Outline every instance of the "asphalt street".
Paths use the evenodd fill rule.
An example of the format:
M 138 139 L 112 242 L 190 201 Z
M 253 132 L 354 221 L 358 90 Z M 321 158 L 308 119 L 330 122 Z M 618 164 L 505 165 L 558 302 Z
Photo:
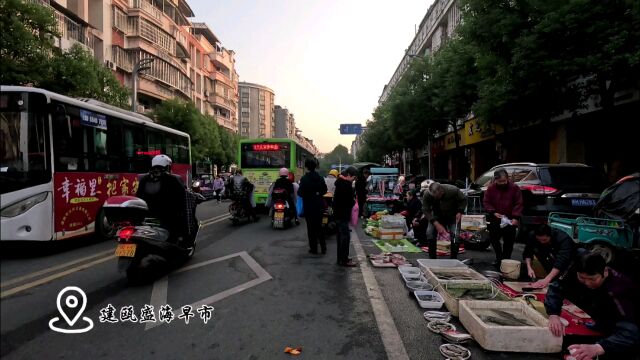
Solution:
M 10 359 L 146 359 L 274 359 L 292 357 L 284 352 L 285 347 L 302 347 L 301 359 L 439 359 L 440 336 L 430 332 L 422 315 L 424 311 L 410 295 L 396 269 L 371 268 L 361 255 L 359 268 L 336 267 L 335 237 L 328 238 L 328 255 L 316 256 L 308 254 L 305 225 L 285 230 L 272 230 L 268 219 L 264 214 L 259 222 L 233 227 L 227 217 L 228 202 L 218 203 L 214 200 L 202 204 L 197 211 L 203 224 L 195 256 L 181 268 L 147 285 L 129 285 L 123 273 L 118 273 L 113 253 L 115 242 L 99 242 L 88 239 L 71 243 L 2 245 L 0 317 L 1 358 Z M 86 293 L 87 303 L 82 317 L 87 317 L 95 325 L 87 333 L 65 334 L 52 331 L 49 326 L 51 319 L 61 316 L 56 306 L 57 295 L 66 286 L 77 286 Z M 139 319 L 145 305 L 153 305 L 157 318 L 161 306 L 169 304 L 176 317 L 170 322 L 101 322 L 100 318 L 112 307 L 117 318 L 124 307 L 132 306 Z M 559 355 L 512 354 L 486 352 L 471 342 L 472 359 L 558 359 Z M 481 269 L 490 267 L 493 254 L 489 251 L 463 253 L 460 258 L 474 258 L 474 266 Z M 353 233 L 365 254 L 379 252 L 358 226 Z M 193 305 L 194 315 L 187 324 L 179 316 L 184 305 Z M 214 307 L 206 324 L 197 311 L 204 304 Z M 404 254 L 411 260 L 429 257 L 424 254 Z M 80 317 L 74 328 L 89 324 Z M 514 257 L 520 257 L 522 247 L 517 245 Z

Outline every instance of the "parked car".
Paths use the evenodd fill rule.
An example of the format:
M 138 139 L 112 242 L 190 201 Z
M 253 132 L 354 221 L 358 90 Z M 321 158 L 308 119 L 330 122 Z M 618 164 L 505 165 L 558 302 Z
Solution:
M 552 212 L 571 213 L 593 215 L 594 208 L 602 192 L 606 187 L 604 175 L 595 168 L 582 164 L 567 163 L 559 164 L 507 163 L 492 168 L 480 176 L 471 184 L 469 189 L 464 190 L 469 199 L 469 213 L 483 213 L 482 202 L 484 193 L 493 180 L 493 172 L 499 169 L 505 169 L 514 183 L 522 189 L 524 207 L 519 239 L 524 240 L 529 231 L 536 225 L 547 223 L 548 215 Z

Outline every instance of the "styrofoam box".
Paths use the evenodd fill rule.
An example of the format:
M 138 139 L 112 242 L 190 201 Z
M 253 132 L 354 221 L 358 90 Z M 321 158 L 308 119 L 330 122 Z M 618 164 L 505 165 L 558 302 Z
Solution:
M 490 283 L 482 282 L 478 282 L 474 283 L 468 283 L 464 284 L 456 283 L 447 283 L 437 287 L 437 291 L 441 294 L 447 308 L 453 316 L 458 317 L 459 315 L 459 301 L 463 301 L 455 298 L 448 292 L 448 289 L 458 289 L 462 287 L 466 289 L 491 289 L 496 296 L 492 299 L 486 299 L 492 301 L 509 301 L 513 300 L 510 298 Z
M 490 283 L 490 280 L 489 280 L 481 274 L 474 270 L 468 267 L 464 268 L 451 267 L 447 268 L 440 268 L 430 267 L 425 269 L 424 274 L 427 279 L 431 284 L 435 286 L 439 285 L 455 283 L 465 284 L 474 283 Z M 471 279 L 442 279 L 438 277 L 441 272 L 446 272 L 454 276 L 457 274 L 467 277 L 471 277 Z
M 418 265 L 424 273 L 426 271 L 425 269 L 429 267 L 435 267 L 442 268 L 455 267 L 468 268 L 468 266 L 460 261 L 455 259 L 418 259 L 417 261 Z
M 517 301 L 490 301 L 460 300 L 459 305 L 459 318 L 464 327 L 483 348 L 492 351 L 526 352 L 537 353 L 555 353 L 562 351 L 562 337 L 556 337 L 548 330 L 548 320 L 538 312 L 524 303 Z M 514 309 L 524 314 L 538 326 L 507 326 L 489 325 L 483 322 L 473 311 L 480 309 Z

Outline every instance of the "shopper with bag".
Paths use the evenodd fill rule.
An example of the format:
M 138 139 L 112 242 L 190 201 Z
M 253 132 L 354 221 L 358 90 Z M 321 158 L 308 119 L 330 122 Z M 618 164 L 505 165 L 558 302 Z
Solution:
M 358 174 L 357 169 L 351 166 L 342 171 L 335 183 L 335 190 L 333 204 L 334 215 L 337 223 L 337 266 L 354 267 L 358 264 L 349 258 L 350 234 L 349 223 L 353 221 L 354 214 L 357 225 L 358 213 L 357 204 L 354 197 L 353 185 L 352 185 Z

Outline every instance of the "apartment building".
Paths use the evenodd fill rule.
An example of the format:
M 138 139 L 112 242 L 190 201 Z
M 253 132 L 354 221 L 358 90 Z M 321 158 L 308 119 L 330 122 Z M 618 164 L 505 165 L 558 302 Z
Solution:
M 270 138 L 275 137 L 276 132 L 275 113 L 275 96 L 274 91 L 265 86 L 257 84 L 245 82 L 239 82 L 240 104 L 239 102 L 240 116 L 240 135 L 250 138 Z
M 411 42 L 398 66 L 387 85 L 384 86 L 383 91 L 379 99 L 379 104 L 384 103 L 397 83 L 398 83 L 414 58 L 419 57 L 429 56 L 440 48 L 454 33 L 455 29 L 460 22 L 461 15 L 458 0 L 435 0 L 433 4 L 430 6 L 421 23 L 418 31 Z
M 235 69 L 235 53 L 223 47 L 219 40 L 204 23 L 192 23 L 189 19 L 195 16 L 187 2 L 182 0 L 32 0 L 52 9 L 58 22 L 61 36 L 57 41 L 58 46 L 66 50 L 75 44 L 79 44 L 89 50 L 99 61 L 112 70 L 121 83 L 132 88 L 132 72 L 140 59 L 152 58 L 154 62 L 139 76 L 137 112 L 146 112 L 164 100 L 174 98 L 191 100 L 202 113 L 213 116 L 219 124 L 232 131 L 238 132 L 237 108 L 238 102 L 238 75 Z
M 275 137 L 282 138 L 286 138 L 295 139 L 296 133 L 296 126 L 294 114 L 290 112 L 287 108 L 284 108 L 279 105 L 275 105 Z

